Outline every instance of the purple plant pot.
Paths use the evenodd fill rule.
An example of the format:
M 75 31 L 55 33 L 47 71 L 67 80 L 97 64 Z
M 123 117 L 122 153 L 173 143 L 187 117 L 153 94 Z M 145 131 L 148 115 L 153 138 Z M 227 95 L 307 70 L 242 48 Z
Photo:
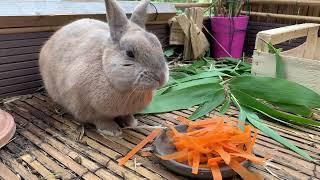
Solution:
M 241 58 L 242 56 L 244 42 L 248 23 L 249 19 L 249 16 L 227 17 L 222 16 L 218 16 L 216 17 L 210 17 L 211 25 L 211 32 L 214 38 L 213 41 L 212 49 L 213 57 L 217 58 L 224 57 L 230 57 L 230 55 L 234 58 Z

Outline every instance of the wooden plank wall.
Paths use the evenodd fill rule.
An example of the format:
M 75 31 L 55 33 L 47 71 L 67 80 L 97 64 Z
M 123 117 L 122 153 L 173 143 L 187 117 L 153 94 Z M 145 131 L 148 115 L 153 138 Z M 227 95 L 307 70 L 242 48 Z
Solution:
M 83 18 L 91 18 L 106 21 L 104 0 L 99 0 L 90 2 L 70 1 L 62 1 L 54 0 L 50 1 L 40 0 L 35 1 L 3 0 L 0 3 L 0 98 L 23 94 L 27 94 L 32 93 L 41 87 L 42 83 L 38 68 L 38 55 L 41 48 L 44 43 L 53 33 L 56 29 L 70 22 Z M 147 30 L 153 32 L 160 40 L 163 46 L 167 45 L 169 41 L 169 34 L 168 19 L 172 18 L 176 13 L 175 7 L 169 3 L 156 3 L 155 8 L 151 5 L 148 11 Z M 134 1 L 128 2 L 122 1 L 119 4 L 129 18 L 135 6 L 140 2 Z
M 287 19 L 272 17 L 266 17 L 256 16 L 250 15 L 250 21 L 248 27 L 245 44 L 244 51 L 247 56 L 251 56 L 253 52 L 255 43 L 256 35 L 259 31 L 266 30 L 289 25 L 295 24 L 312 22 L 313 21 L 299 20 Z M 284 4 L 280 2 L 279 4 L 257 3 L 250 3 L 250 12 L 258 12 L 280 14 L 307 16 L 320 17 L 320 6 L 318 5 L 288 4 Z M 282 48 L 283 50 L 287 50 L 298 46 L 305 41 L 305 37 L 301 38 L 297 38 L 277 45 L 278 48 Z M 245 6 L 243 10 L 248 10 Z
M 38 68 L 38 54 L 42 46 L 47 39 L 53 34 L 53 31 L 46 31 L 44 32 L 16 33 L 12 34 L 0 34 L 0 98 L 13 96 L 16 95 L 33 93 L 42 86 L 41 76 L 40 76 Z M 163 46 L 167 45 L 169 41 L 169 29 L 168 24 L 152 24 L 147 26 L 147 30 L 154 33 L 160 40 Z
M 292 15 L 307 16 L 320 17 L 320 6 L 316 5 L 286 4 L 278 4 L 258 3 L 251 3 L 250 6 L 250 10 L 253 12 L 261 12 L 266 13 L 283 14 Z M 254 21 L 269 23 L 286 24 L 294 24 L 308 22 L 308 21 L 301 20 L 281 19 L 282 18 L 267 17 L 251 16 L 251 20 Z M 244 10 L 246 10 L 246 7 L 244 7 Z

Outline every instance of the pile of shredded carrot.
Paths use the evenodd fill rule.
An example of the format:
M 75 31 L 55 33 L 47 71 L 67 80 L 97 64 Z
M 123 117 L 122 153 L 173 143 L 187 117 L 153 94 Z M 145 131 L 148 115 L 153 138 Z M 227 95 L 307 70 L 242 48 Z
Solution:
M 172 126 L 168 127 L 170 128 L 166 133 L 176 147 L 177 151 L 171 154 L 166 155 L 159 157 L 165 160 L 173 160 L 187 164 L 192 168 L 192 174 L 198 174 L 199 168 L 206 168 L 210 169 L 214 180 L 221 180 L 222 176 L 219 168 L 226 165 L 231 168 L 245 180 L 256 180 L 263 179 L 260 174 L 250 171 L 241 164 L 245 159 L 257 164 L 264 165 L 267 159 L 265 158 L 256 157 L 253 153 L 253 147 L 255 143 L 257 135 L 257 130 L 249 125 L 240 124 L 244 129 L 239 128 L 239 121 L 236 120 L 229 117 L 216 117 L 195 121 L 193 122 L 183 117 L 176 118 L 183 124 L 187 125 L 187 132 L 179 132 Z M 144 146 L 160 134 L 161 130 L 160 129 L 156 129 L 124 157 L 119 162 L 120 166 L 124 164 Z
M 238 121 L 228 117 L 215 117 L 193 122 L 183 117 L 178 117 L 177 119 L 188 127 L 186 132 L 178 132 L 174 127 L 170 127 L 170 131 L 166 133 L 171 139 L 177 150 L 175 153 L 160 157 L 164 160 L 175 160 L 182 163 L 187 163 L 192 169 L 192 173 L 197 174 L 200 167 L 203 168 L 207 168 L 211 169 L 213 177 L 216 180 L 222 179 L 222 177 L 219 166 L 227 165 L 240 175 L 244 180 L 255 180 L 262 179 L 258 173 L 251 172 L 240 164 L 245 160 L 250 160 L 251 162 L 263 165 L 266 161 L 266 158 L 262 158 L 256 157 L 253 153 L 253 147 L 255 143 L 257 135 L 257 130 L 249 125 L 240 124 L 245 130 L 241 130 L 238 126 Z M 254 133 L 252 138 L 251 131 L 255 132 Z

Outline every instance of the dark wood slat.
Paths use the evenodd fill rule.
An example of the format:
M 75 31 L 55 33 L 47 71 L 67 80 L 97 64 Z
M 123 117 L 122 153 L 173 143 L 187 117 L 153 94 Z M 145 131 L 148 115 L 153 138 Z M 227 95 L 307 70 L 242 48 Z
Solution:
M 31 89 L 25 89 L 17 91 L 14 91 L 7 93 L 0 94 L 0 98 L 5 98 L 15 96 L 30 94 L 34 93 L 38 88 L 39 90 L 40 85 L 39 87 L 29 88 Z
M 23 33 L 7 34 L 0 34 L 0 41 L 19 40 L 29 39 L 42 38 L 47 38 L 49 37 L 54 33 L 50 31 L 48 32 L 39 32 Z
M 15 63 L 5 64 L 0 65 L 0 72 L 10 71 L 12 70 L 23 69 L 27 68 L 36 67 L 38 66 L 38 60 L 34 60 L 32 61 L 28 61 Z
M 21 83 L 28 82 L 32 81 L 41 80 L 41 75 L 39 74 L 31 74 L 33 75 L 29 75 L 20 77 L 11 78 L 0 80 L 0 87 L 12 85 Z
M 0 57 L 0 65 L 3 64 L 13 63 L 27 61 L 31 60 L 38 59 L 39 56 L 38 53 L 34 53 L 30 54 L 16 55 L 10 56 Z
M 48 38 L 42 38 L 38 39 L 32 39 L 18 40 L 2 41 L 0 41 L 0 49 L 15 48 L 19 47 L 32 46 L 42 46 L 44 43 Z
M 27 89 L 36 88 L 40 87 L 42 85 L 42 81 L 40 80 L 36 80 L 38 81 L 34 81 L 22 83 L 14 85 L 6 86 L 4 86 L 0 87 L 0 94 L 4 94 L 13 92 L 20 91 Z
M 15 55 L 27 54 L 34 53 L 38 53 L 40 50 L 41 46 L 32 46 L 28 47 L 24 47 L 16 48 L 4 49 L 0 49 L 0 57 Z
M 10 71 L 0 73 L 0 79 L 6 79 L 16 77 L 28 75 L 34 74 L 38 74 L 39 72 L 38 66 L 33 68 L 22 69 Z

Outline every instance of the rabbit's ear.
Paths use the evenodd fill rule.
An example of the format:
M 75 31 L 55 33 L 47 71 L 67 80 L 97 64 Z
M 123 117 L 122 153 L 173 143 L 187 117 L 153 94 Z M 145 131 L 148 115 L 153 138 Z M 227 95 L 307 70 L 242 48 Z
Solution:
M 121 37 L 124 33 L 126 30 L 128 22 L 128 20 L 125 13 L 119 6 L 116 1 L 117 0 L 105 0 L 106 9 L 107 13 L 107 20 L 109 25 L 111 37 L 114 41 L 119 41 Z
M 146 18 L 147 10 L 149 3 L 150 5 L 150 0 L 142 0 L 139 5 L 135 8 L 130 19 L 130 20 L 138 25 L 143 28 L 145 28 Z

